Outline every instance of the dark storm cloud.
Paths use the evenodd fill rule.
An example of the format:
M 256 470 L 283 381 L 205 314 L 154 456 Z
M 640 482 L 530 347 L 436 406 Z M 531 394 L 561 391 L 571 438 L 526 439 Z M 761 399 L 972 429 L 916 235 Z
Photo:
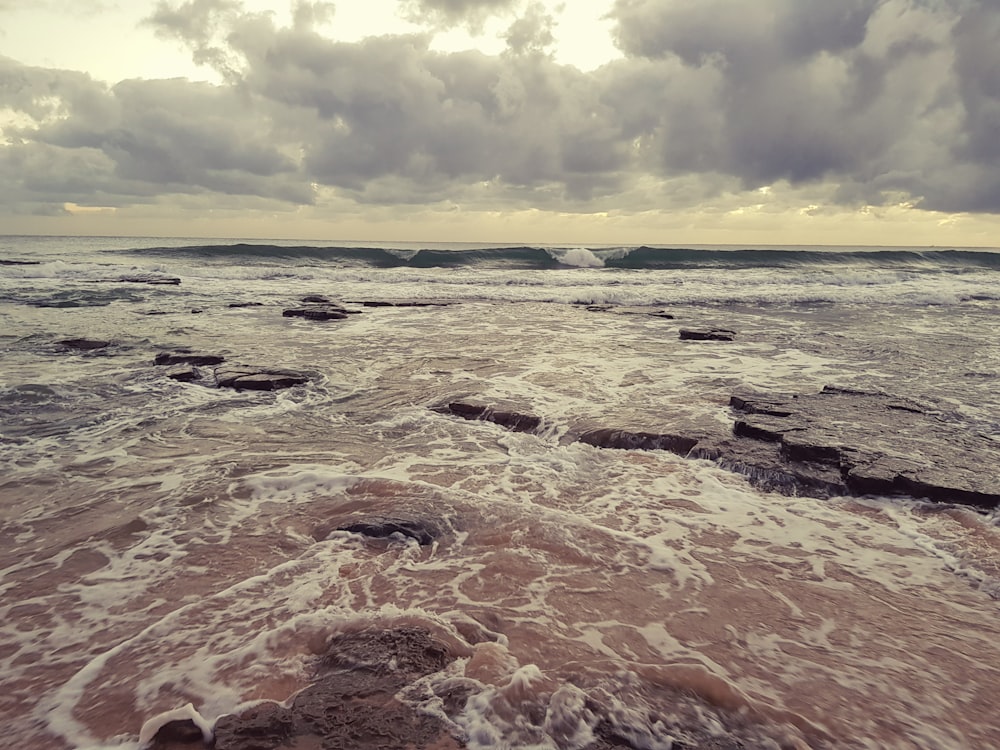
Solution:
M 351 44 L 325 38 L 316 27 L 330 13 L 329 3 L 297 3 L 290 27 L 278 26 L 270 15 L 248 13 L 234 0 L 161 3 L 150 22 L 160 33 L 185 42 L 198 60 L 216 67 L 226 83 L 217 86 L 186 81 L 124 81 L 110 88 L 79 74 L 0 63 L 0 105 L 27 119 L 6 128 L 0 166 L 21 201 L 51 193 L 71 202 L 140 201 L 171 193 L 235 195 L 300 204 L 315 201 L 315 186 L 364 204 L 471 203 L 499 209 L 514 206 L 575 210 L 685 205 L 726 191 L 788 184 L 792 192 L 832 194 L 845 205 L 909 202 L 931 210 L 1000 212 L 1000 7 L 971 0 L 618 0 L 612 12 L 624 57 L 589 73 L 558 64 L 546 52 L 554 20 L 537 5 L 525 6 L 507 33 L 508 51 L 495 56 L 434 51 L 431 34 L 375 37 Z M 514 7 L 511 2 L 424 2 L 421 9 L 459 19 Z
M 1000 211 L 996 185 L 998 59 L 1000 55 L 999 7 L 985 2 L 890 0 L 765 0 L 747 4 L 732 0 L 617 0 L 614 10 L 618 43 L 632 62 L 664 67 L 677 60 L 690 70 L 708 71 L 709 84 L 693 96 L 686 126 L 684 112 L 668 103 L 651 132 L 660 136 L 659 166 L 665 173 L 694 169 L 711 170 L 740 177 L 748 188 L 783 180 L 796 184 L 835 179 L 845 201 L 881 202 L 904 195 L 930 209 Z M 679 89 L 671 82 L 665 97 L 669 101 Z

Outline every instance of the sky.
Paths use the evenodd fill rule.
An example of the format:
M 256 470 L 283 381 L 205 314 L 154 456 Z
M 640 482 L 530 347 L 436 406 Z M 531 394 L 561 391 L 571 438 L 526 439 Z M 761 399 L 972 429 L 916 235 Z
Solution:
M 802 244 L 1000 246 L 1000 4 L 995 0 L 393 0 L 0 0 L 0 234 L 135 235 L 386 241 L 635 244 Z

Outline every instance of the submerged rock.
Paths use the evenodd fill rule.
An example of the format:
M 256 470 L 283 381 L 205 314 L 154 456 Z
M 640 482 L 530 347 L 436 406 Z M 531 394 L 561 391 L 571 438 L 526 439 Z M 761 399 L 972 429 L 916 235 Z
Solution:
M 679 329 L 679 340 L 708 341 L 734 341 L 737 332 L 727 329 L 715 328 L 698 330 L 690 329 Z
M 224 356 L 182 349 L 171 351 L 165 351 L 158 353 L 154 359 L 154 364 L 162 366 L 186 364 L 193 365 L 209 366 L 221 364 L 226 361 Z
M 448 413 L 470 420 L 479 420 L 492 422 L 516 432 L 533 432 L 538 429 L 542 421 L 540 417 L 530 414 L 494 408 L 486 405 L 455 401 L 448 403 L 436 409 L 443 413 Z
M 400 627 L 384 630 L 367 630 L 339 635 L 332 639 L 321 661 L 316 681 L 293 697 L 286 707 L 276 703 L 262 703 L 240 714 L 220 717 L 215 726 L 215 750 L 270 750 L 280 747 L 296 747 L 372 749 L 435 748 L 442 750 L 461 747 L 441 720 L 402 703 L 394 696 L 405 686 L 424 676 L 442 670 L 455 658 L 445 645 L 424 629 L 416 627 Z
M 637 306 L 610 304 L 594 304 L 582 302 L 573 303 L 584 307 L 588 312 L 609 313 L 621 315 L 626 315 L 647 316 L 671 320 L 675 319 L 675 315 L 660 308 L 645 306 Z
M 450 306 L 454 303 L 447 301 L 414 300 L 402 301 L 369 300 L 363 301 L 351 301 L 351 304 L 359 304 L 364 307 L 374 308 L 383 307 L 417 308 L 430 307 L 445 307 Z
M 130 274 L 111 279 L 101 279 L 95 280 L 95 283 L 137 283 L 153 285 L 179 285 L 182 279 L 175 277 L 171 277 L 154 274 Z
M 597 447 L 637 450 L 665 450 L 679 455 L 686 456 L 694 449 L 699 442 L 698 438 L 688 436 L 666 433 L 635 432 L 619 429 L 603 428 L 585 432 L 579 436 L 578 441 Z
M 303 384 L 309 381 L 309 377 L 297 372 L 270 368 L 238 366 L 217 367 L 214 373 L 216 385 L 221 387 L 250 390 L 269 391 L 281 389 Z
M 442 531 L 438 524 L 428 519 L 412 518 L 397 516 L 369 516 L 357 518 L 331 527 L 320 527 L 315 534 L 318 539 L 324 539 L 333 531 L 345 531 L 360 534 L 374 538 L 388 538 L 396 534 L 413 539 L 421 545 L 430 545 L 433 541 L 441 536 Z
M 200 379 L 203 375 L 196 367 L 188 365 L 181 365 L 172 368 L 166 372 L 166 377 L 181 382 L 192 382 Z
M 61 340 L 56 343 L 69 349 L 81 351 L 89 351 L 106 348 L 112 345 L 110 341 L 81 338 L 74 338 Z
M 350 314 L 358 314 L 358 311 L 352 311 L 334 304 L 314 304 L 306 307 L 286 309 L 281 313 L 285 317 L 299 317 L 314 320 L 339 320 L 347 318 Z

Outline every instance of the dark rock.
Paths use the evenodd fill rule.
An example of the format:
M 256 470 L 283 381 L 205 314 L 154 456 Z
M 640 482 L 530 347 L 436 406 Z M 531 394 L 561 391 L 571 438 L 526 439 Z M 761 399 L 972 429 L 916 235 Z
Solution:
M 166 745 L 187 744 L 195 744 L 202 745 L 204 740 L 203 731 L 190 719 L 170 721 L 163 725 L 156 733 L 150 744 L 150 750 L 155 750 Z
M 191 315 L 192 314 L 200 314 L 204 311 L 201 309 L 195 308 L 190 310 Z
M 331 670 L 335 673 L 345 671 L 363 671 L 384 677 L 398 689 L 412 680 L 444 669 L 454 658 L 449 652 L 447 646 L 433 637 L 427 629 L 411 626 L 406 626 L 385 630 L 367 630 L 339 635 L 331 639 L 321 663 L 324 670 Z
M 445 307 L 450 306 L 454 303 L 446 301 L 431 301 L 425 300 L 411 301 L 364 300 L 366 301 L 348 301 L 352 304 L 359 304 L 365 307 L 373 308 L 384 307 L 403 307 L 412 308 L 435 307 Z
M 157 354 L 154 360 L 155 365 L 175 365 L 184 364 L 208 366 L 222 364 L 225 360 L 224 356 L 193 352 L 189 350 L 176 350 L 174 351 L 164 351 Z
M 39 265 L 40 261 L 11 260 L 10 260 L 0 260 L 0 265 Z
M 195 367 L 188 365 L 182 365 L 172 368 L 166 372 L 166 377 L 181 382 L 191 382 L 201 378 L 201 372 Z
M 444 644 L 438 641 L 426 630 L 415 627 L 400 627 L 386 630 L 370 630 L 340 635 L 332 639 L 321 663 L 317 680 L 293 697 L 287 709 L 278 704 L 260 704 L 241 714 L 220 718 L 215 727 L 215 750 L 271 750 L 280 747 L 348 748 L 359 750 L 369 748 L 382 750 L 437 747 L 442 750 L 461 747 L 449 734 L 442 721 L 403 704 L 394 697 L 400 689 L 423 676 L 442 670 L 454 659 Z
M 237 389 L 268 391 L 282 389 L 303 384 L 309 381 L 308 376 L 296 372 L 267 368 L 261 368 L 237 366 L 218 367 L 214 373 L 216 384 L 220 387 L 225 387 Z
M 101 279 L 95 280 L 95 283 L 103 282 L 120 283 L 139 283 L 153 285 L 179 285 L 182 281 L 176 277 L 170 277 L 153 274 L 131 274 L 112 279 Z
M 759 487 L 784 493 L 818 496 L 879 494 L 902 495 L 989 508 L 1000 506 L 1000 484 L 993 469 L 1000 464 L 1000 447 L 953 414 L 949 419 L 907 399 L 890 395 L 826 387 L 819 393 L 791 395 L 733 395 L 729 405 L 737 415 L 729 432 L 713 422 L 693 425 L 680 420 L 644 430 L 588 426 L 571 439 L 600 448 L 635 450 L 664 450 L 689 458 L 713 460 L 723 467 L 742 474 Z M 514 430 L 537 431 L 541 418 L 518 411 L 504 411 L 480 404 L 455 401 L 436 409 L 465 419 L 492 421 Z
M 670 320 L 675 319 L 675 316 L 661 309 L 644 306 L 633 306 L 610 304 L 595 304 L 580 302 L 572 304 L 583 305 L 588 312 L 607 312 L 622 315 L 634 315 L 655 317 Z
M 266 702 L 255 706 L 238 715 L 226 715 L 219 718 L 214 727 L 215 750 L 270 750 L 279 746 L 295 733 L 295 723 L 291 710 L 276 703 Z
M 995 508 L 1000 502 L 1000 483 L 982 467 L 1000 465 L 1000 450 L 958 420 L 948 420 L 915 402 L 889 395 L 826 387 L 820 393 L 786 398 L 735 396 L 730 406 L 742 414 L 733 427 L 735 438 L 724 447 L 725 458 L 755 468 L 762 473 L 783 473 L 803 488 L 826 488 L 827 494 L 901 494 L 941 501 Z
M 320 539 L 326 538 L 332 530 L 356 533 L 375 538 L 387 538 L 397 534 L 414 539 L 421 545 L 428 545 L 441 536 L 441 528 L 431 520 L 413 518 L 377 516 L 359 518 L 337 525 L 333 528 L 321 528 L 317 530 L 316 536 Z
M 228 308 L 241 308 L 256 307 L 263 306 L 263 303 L 259 302 L 234 302 L 228 304 Z
M 110 346 L 112 342 L 101 340 L 94 340 L 83 338 L 75 338 L 62 340 L 56 343 L 68 348 L 81 351 L 89 351 L 106 348 Z
M 456 415 L 468 420 L 481 420 L 495 423 L 513 431 L 522 432 L 535 432 L 541 424 L 541 418 L 534 415 L 512 411 L 498 410 L 489 406 L 464 402 L 451 402 L 437 409 L 442 412 Z
M 309 295 L 300 299 L 303 304 L 317 303 L 315 304 L 330 304 L 333 302 L 325 297 L 321 295 Z
M 285 317 L 300 317 L 312 320 L 339 320 L 347 318 L 350 314 L 358 314 L 360 311 L 352 311 L 335 304 L 329 303 L 320 303 L 300 308 L 284 309 L 282 315 Z
M 603 428 L 588 431 L 579 436 L 578 441 L 597 447 L 633 450 L 665 450 L 686 457 L 699 442 L 697 438 L 667 433 L 633 432 L 625 430 L 609 428 Z
M 682 340 L 709 341 L 733 341 L 736 334 L 735 332 L 727 329 L 712 328 L 699 330 L 685 329 L 680 329 L 678 337 Z

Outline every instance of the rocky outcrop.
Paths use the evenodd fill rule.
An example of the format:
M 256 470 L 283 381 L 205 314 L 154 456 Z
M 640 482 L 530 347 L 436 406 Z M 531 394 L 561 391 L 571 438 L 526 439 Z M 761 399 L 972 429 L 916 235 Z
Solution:
M 231 388 L 239 390 L 273 391 L 303 384 L 309 382 L 309 377 L 301 373 L 278 369 L 232 365 L 215 368 L 214 375 L 215 384 L 219 387 Z
M 215 750 L 268 750 L 281 747 L 350 748 L 438 748 L 442 750 L 462 747 L 451 736 L 443 722 L 402 703 L 394 696 L 405 686 L 426 675 L 442 670 L 454 659 L 446 645 L 433 637 L 429 631 L 416 627 L 399 627 L 383 630 L 369 630 L 339 635 L 332 639 L 319 667 L 316 681 L 283 705 L 269 702 L 258 705 L 240 714 L 220 717 L 215 726 Z
M 179 349 L 171 351 L 163 351 L 158 353 L 154 359 L 154 364 L 161 366 L 186 364 L 193 365 L 209 366 L 222 364 L 226 360 L 223 356 L 194 351 L 187 349 Z
M 636 450 L 665 450 L 679 455 L 686 456 L 698 445 L 699 439 L 694 437 L 668 433 L 635 432 L 627 430 L 608 428 L 585 431 L 579 436 L 578 441 L 597 447 Z
M 409 301 L 364 300 L 366 301 L 350 301 L 351 304 L 358 304 L 364 307 L 374 308 L 385 307 L 415 308 L 416 307 L 447 307 L 454 303 L 447 301 L 431 301 L 427 300 Z
M 478 420 L 491 422 L 517 432 L 536 432 L 541 424 L 541 418 L 534 415 L 510 410 L 498 409 L 486 405 L 459 401 L 455 401 L 440 406 L 436 409 L 443 413 L 448 413 L 469 420 Z
M 737 332 L 727 329 L 713 328 L 707 329 L 679 329 L 679 340 L 704 341 L 734 341 Z
M 182 279 L 175 277 L 170 277 L 149 273 L 147 274 L 133 274 L 120 276 L 116 278 L 97 279 L 94 283 L 136 283 L 152 285 L 179 285 Z
M 793 483 L 841 494 L 907 495 L 940 501 L 994 507 L 1000 504 L 1000 482 L 995 471 L 984 471 L 984 467 L 1000 466 L 1000 447 L 956 418 L 944 416 L 914 401 L 885 394 L 826 387 L 819 393 L 785 397 L 733 396 L 731 406 L 738 415 L 734 424 L 733 439 L 726 447 L 724 457 L 786 478 Z
M 325 539 L 334 531 L 343 531 L 361 534 L 370 538 L 386 539 L 396 535 L 414 540 L 422 546 L 430 545 L 442 535 L 441 525 L 428 519 L 397 516 L 366 516 L 353 519 L 331 526 L 322 526 L 316 530 L 315 537 L 319 539 Z
M 728 432 L 713 421 L 705 424 L 671 423 L 669 416 L 657 416 L 658 430 L 589 425 L 569 432 L 571 439 L 600 448 L 635 450 L 665 450 L 688 458 L 707 459 L 748 477 L 754 484 L 766 490 L 823 497 L 838 495 L 900 495 L 988 508 L 1000 506 L 1000 484 L 995 467 L 1000 466 L 1000 446 L 957 417 L 942 414 L 910 400 L 886 394 L 827 387 L 818 393 L 789 395 L 734 395 L 729 403 L 735 418 Z M 465 418 L 492 421 L 512 430 L 536 432 L 542 420 L 535 415 L 466 402 L 451 402 L 437 410 Z
M 273 391 L 307 383 L 311 379 L 307 375 L 294 371 L 264 367 L 229 364 L 225 364 L 225 357 L 218 355 L 184 349 L 170 351 L 162 351 L 155 356 L 154 363 L 159 366 L 171 366 L 165 373 L 167 378 L 182 382 L 192 382 L 211 387 L 231 388 L 241 390 Z M 213 366 L 218 365 L 210 375 L 197 368 L 201 366 Z
M 168 378 L 181 382 L 193 382 L 202 378 L 202 372 L 197 368 L 190 365 L 180 365 L 170 369 L 165 373 Z
M 350 310 L 338 305 L 331 303 L 314 303 L 306 306 L 282 310 L 283 317 L 299 317 L 311 320 L 317 320 L 321 321 L 332 320 L 340 320 L 348 317 L 353 314 L 359 314 L 360 311 Z

